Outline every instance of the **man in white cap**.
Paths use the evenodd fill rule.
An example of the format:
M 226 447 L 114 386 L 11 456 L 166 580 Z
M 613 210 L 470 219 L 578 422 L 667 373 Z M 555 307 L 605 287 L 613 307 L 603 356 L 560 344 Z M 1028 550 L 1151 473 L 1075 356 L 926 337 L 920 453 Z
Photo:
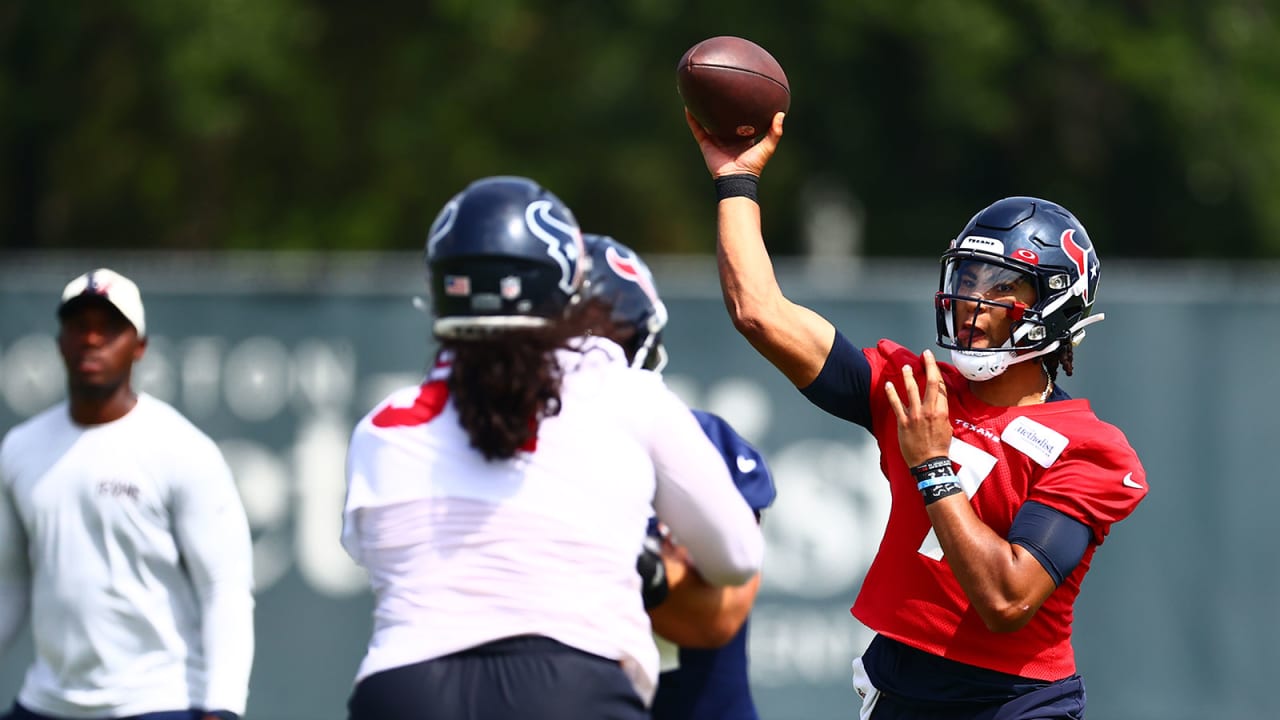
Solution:
M 0 443 L 0 656 L 10 646 L 30 608 L 36 656 L 7 720 L 225 720 L 243 715 L 253 654 L 253 604 L 250 536 L 245 514 L 227 464 L 213 441 L 167 404 L 131 387 L 132 368 L 145 354 L 147 329 L 141 296 L 134 282 L 106 268 L 80 276 L 66 286 L 57 312 L 60 322 L 58 342 L 67 372 L 68 399 L 11 429 Z

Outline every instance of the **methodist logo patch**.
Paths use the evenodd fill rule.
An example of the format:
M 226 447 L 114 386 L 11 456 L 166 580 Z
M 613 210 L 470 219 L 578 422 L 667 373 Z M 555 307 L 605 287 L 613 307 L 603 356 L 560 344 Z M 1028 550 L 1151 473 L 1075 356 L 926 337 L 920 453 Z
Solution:
M 1001 435 L 1001 440 L 1008 445 L 1022 452 L 1043 467 L 1048 468 L 1061 454 L 1068 444 L 1068 438 L 1060 433 L 1024 416 L 1015 419 L 1007 426 Z

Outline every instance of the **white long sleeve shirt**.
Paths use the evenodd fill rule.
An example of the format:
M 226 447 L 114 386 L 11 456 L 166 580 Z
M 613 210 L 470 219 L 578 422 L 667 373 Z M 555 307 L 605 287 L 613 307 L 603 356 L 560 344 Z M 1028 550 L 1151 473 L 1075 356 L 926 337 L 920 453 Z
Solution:
M 356 681 L 377 672 L 435 658 L 509 636 L 534 633 L 621 663 L 641 698 L 650 702 L 657 679 L 658 657 L 641 597 L 636 562 L 649 518 L 657 512 L 698 559 L 701 575 L 716 584 L 743 584 L 759 571 L 764 544 L 753 514 L 732 483 L 722 459 L 685 404 L 666 388 L 658 374 L 628 368 L 620 348 L 605 340 L 587 340 L 582 352 L 560 352 L 564 369 L 560 414 L 539 424 L 535 448 L 507 461 L 487 461 L 472 448 L 443 386 L 448 367 L 438 367 L 424 385 L 396 391 L 357 425 L 350 445 L 343 545 L 356 561 L 368 569 L 376 599 L 373 635 Z
M 244 713 L 253 652 L 253 608 L 250 534 L 245 514 L 228 467 L 215 444 L 170 406 L 144 393 L 130 412 L 114 422 L 93 426 L 75 425 L 64 402 L 12 429 L 0 445 L 0 655 L 7 649 L 30 607 L 36 658 L 26 676 L 17 700 L 34 712 L 70 718 L 111 717 L 194 708 Z

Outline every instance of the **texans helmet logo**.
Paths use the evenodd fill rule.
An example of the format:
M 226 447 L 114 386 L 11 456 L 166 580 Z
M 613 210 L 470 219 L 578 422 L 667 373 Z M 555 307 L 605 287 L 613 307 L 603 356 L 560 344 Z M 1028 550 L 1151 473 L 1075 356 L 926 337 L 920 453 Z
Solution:
M 647 273 L 642 270 L 635 257 L 623 257 L 613 245 L 606 248 L 605 257 L 607 264 L 614 273 L 624 279 L 637 284 L 654 305 L 659 304 L 659 299 L 655 288 Z
M 1075 229 L 1067 229 L 1062 234 L 1060 240 L 1064 252 L 1076 268 L 1080 279 L 1078 282 L 1082 285 L 1081 295 L 1086 302 L 1090 302 L 1089 293 L 1090 263 L 1088 258 L 1093 248 L 1080 246 L 1074 239 Z
M 452 229 L 457 216 L 460 195 L 453 198 L 446 204 L 430 227 L 428 238 L 428 254 L 434 251 L 436 243 Z
M 575 224 L 556 217 L 552 212 L 552 203 L 547 200 L 539 200 L 530 204 L 526 209 L 525 217 L 527 226 L 532 233 L 547 246 L 547 254 L 559 265 L 561 272 L 560 289 L 570 296 L 577 291 L 581 284 L 582 267 L 579 258 L 585 253 L 580 229 Z

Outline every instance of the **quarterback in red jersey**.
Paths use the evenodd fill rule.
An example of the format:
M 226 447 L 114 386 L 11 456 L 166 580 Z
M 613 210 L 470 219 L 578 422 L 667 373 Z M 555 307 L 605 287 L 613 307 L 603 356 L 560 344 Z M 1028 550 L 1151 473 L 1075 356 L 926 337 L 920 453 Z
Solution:
M 1147 493 L 1145 471 L 1122 432 L 1097 418 L 1086 399 L 1072 399 L 1058 384 L 1059 374 L 1073 374 L 1073 349 L 1102 315 L 1093 313 L 1099 274 L 1098 257 L 1081 221 L 1059 204 L 1033 197 L 1006 197 L 975 214 L 944 253 L 935 307 L 940 347 L 950 350 L 951 364 L 938 362 L 930 350 L 919 354 L 888 340 L 860 349 L 820 315 L 785 298 L 778 285 L 761 234 L 758 179 L 783 134 L 780 113 L 767 137 L 751 147 L 721 145 L 688 118 L 718 192 L 718 268 L 726 306 L 737 329 L 815 405 L 874 433 L 893 501 L 883 540 L 851 611 L 877 634 L 854 666 L 854 684 L 862 698 L 861 718 L 875 720 L 1080 718 L 1086 698 L 1071 644 L 1073 606 L 1085 574 L 1112 525 L 1128 516 Z

